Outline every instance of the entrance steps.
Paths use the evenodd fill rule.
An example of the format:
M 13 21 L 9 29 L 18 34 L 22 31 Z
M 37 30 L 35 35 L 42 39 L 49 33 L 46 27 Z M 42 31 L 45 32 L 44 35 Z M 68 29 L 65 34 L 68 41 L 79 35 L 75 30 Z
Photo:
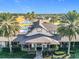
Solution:
M 42 54 L 42 52 L 41 51 L 37 51 L 36 53 L 36 57 L 33 59 L 43 59 Z

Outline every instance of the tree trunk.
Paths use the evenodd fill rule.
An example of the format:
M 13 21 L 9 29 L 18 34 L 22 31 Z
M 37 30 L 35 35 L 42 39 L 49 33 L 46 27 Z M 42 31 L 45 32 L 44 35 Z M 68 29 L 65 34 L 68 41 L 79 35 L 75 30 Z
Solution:
M 68 55 L 70 55 L 70 50 L 71 42 L 68 42 Z
M 10 53 L 12 53 L 12 47 L 10 38 L 8 38 L 9 42 L 9 45 Z
M 72 37 L 70 35 L 69 37 L 68 48 L 68 54 L 70 57 L 70 54 L 71 42 Z
M 73 49 L 75 46 L 75 42 L 73 42 Z

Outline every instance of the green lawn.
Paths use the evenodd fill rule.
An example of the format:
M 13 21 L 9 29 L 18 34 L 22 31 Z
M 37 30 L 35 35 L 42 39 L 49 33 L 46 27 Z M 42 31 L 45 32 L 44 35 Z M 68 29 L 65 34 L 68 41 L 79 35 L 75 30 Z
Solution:
M 0 52 L 0 58 L 34 58 L 35 56 L 35 54 L 28 54 L 31 52 L 27 53 L 29 52 L 21 52 L 11 53 L 11 54 L 8 52 Z
M 79 58 L 79 49 L 75 50 L 74 51 L 73 49 L 74 53 L 71 53 L 71 58 Z

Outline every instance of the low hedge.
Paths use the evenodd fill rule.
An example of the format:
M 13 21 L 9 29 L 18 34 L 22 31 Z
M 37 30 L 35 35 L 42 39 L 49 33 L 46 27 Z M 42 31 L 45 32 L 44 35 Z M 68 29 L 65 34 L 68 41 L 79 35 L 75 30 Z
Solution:
M 10 49 L 8 47 L 4 47 L 3 49 L 2 47 L 2 52 L 10 52 Z
M 57 55 L 64 55 L 66 53 L 63 51 L 55 51 L 54 54 Z
M 13 47 L 12 50 L 13 52 L 17 52 L 21 51 L 21 48 L 19 47 Z
M 21 51 L 21 48 L 19 47 L 12 47 L 12 52 L 17 52 Z M 1 49 L 3 50 L 1 51 L 6 52 L 10 52 L 10 48 L 9 47 L 5 47 Z
M 53 54 L 53 52 L 51 51 L 43 51 L 42 53 L 43 57 L 47 57 Z
M 0 52 L 0 58 L 21 58 L 32 59 L 37 55 L 33 54 L 28 54 L 27 52 L 23 51 L 19 52 L 14 52 L 10 54 L 9 52 L 5 53 L 7 52 Z

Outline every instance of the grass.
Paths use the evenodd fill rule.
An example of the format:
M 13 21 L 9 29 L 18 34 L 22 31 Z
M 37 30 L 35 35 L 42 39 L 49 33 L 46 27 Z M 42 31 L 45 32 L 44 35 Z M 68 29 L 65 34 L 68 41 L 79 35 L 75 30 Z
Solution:
M 71 53 L 71 57 L 69 58 L 79 58 L 79 49 L 73 50 L 74 52 L 75 53 Z
M 19 52 L 11 53 L 11 54 L 8 52 L 0 52 L 0 58 L 34 58 L 35 56 L 35 54 L 28 54 L 28 52 Z M 30 52 L 29 51 L 29 53 L 30 53 Z

